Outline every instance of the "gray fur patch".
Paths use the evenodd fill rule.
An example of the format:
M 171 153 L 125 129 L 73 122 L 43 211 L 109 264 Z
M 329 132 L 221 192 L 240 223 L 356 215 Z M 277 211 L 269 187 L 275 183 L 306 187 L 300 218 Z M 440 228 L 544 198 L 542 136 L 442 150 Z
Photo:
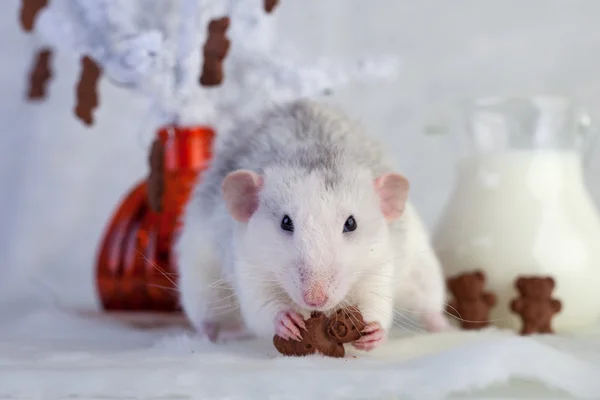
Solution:
M 318 171 L 324 176 L 324 190 L 332 190 L 339 184 L 340 172 L 349 165 L 367 168 L 376 176 L 393 169 L 382 148 L 376 140 L 365 133 L 361 126 L 337 109 L 323 103 L 303 100 L 274 108 L 263 114 L 253 121 L 245 121 L 227 135 L 218 136 L 214 149 L 214 157 L 209 167 L 202 175 L 199 184 L 196 188 L 195 199 L 203 209 L 210 213 L 221 200 L 221 183 L 227 174 L 238 169 L 248 169 L 261 174 L 267 167 L 280 166 L 288 166 L 303 170 L 307 173 Z

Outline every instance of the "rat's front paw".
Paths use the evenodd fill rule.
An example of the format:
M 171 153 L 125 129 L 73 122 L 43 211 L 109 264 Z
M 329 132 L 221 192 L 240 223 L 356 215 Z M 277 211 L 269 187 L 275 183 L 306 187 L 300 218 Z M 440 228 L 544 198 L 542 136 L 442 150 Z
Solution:
M 298 341 L 302 341 L 302 335 L 300 329 L 306 330 L 306 328 L 303 316 L 292 310 L 287 310 L 279 313 L 275 319 L 275 334 L 286 340 L 293 339 Z
M 387 337 L 387 333 L 380 323 L 376 322 L 368 323 L 365 328 L 360 332 L 363 334 L 361 338 L 351 344 L 357 349 L 360 350 L 368 351 L 372 350 L 377 347 L 384 342 Z

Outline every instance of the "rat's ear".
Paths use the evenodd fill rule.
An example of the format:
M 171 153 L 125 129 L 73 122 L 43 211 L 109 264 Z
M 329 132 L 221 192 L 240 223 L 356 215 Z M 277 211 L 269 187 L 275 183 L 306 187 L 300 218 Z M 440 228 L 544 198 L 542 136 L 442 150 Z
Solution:
M 256 210 L 259 202 L 258 196 L 259 192 L 263 185 L 263 181 L 262 177 L 252 171 L 246 170 L 238 170 L 228 174 L 223 181 L 221 188 L 224 199 L 228 210 L 233 218 L 240 222 L 247 222 Z
M 405 177 L 397 173 L 387 173 L 376 178 L 374 183 L 376 191 L 379 196 L 381 210 L 386 219 L 390 221 L 397 219 L 403 214 L 408 197 L 409 183 Z

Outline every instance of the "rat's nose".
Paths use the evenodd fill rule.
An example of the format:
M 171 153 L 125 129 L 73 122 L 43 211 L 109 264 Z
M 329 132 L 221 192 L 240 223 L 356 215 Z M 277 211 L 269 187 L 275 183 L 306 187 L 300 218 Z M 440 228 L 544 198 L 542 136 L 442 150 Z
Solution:
M 328 301 L 328 297 L 325 291 L 322 287 L 318 286 L 314 286 L 309 289 L 303 292 L 303 299 L 306 304 L 311 307 L 319 307 L 324 305 Z

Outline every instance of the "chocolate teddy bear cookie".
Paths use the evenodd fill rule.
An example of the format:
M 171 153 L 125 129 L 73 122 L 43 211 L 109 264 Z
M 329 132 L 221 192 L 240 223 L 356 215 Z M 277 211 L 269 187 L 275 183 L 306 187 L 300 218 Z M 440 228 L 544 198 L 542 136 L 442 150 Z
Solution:
M 270 13 L 275 9 L 279 2 L 279 0 L 263 0 L 263 7 L 265 11 L 265 12 Z
M 470 273 L 464 273 L 448 279 L 447 284 L 449 290 L 454 297 L 448 304 L 447 311 L 459 320 L 463 329 L 470 330 L 480 329 L 489 325 L 489 310 L 496 305 L 496 296 L 492 293 L 483 291 L 486 283 L 485 276 L 482 271 L 478 270 Z
M 230 48 L 230 41 L 226 34 L 230 24 L 229 16 L 211 20 L 208 26 L 208 36 L 203 48 L 203 55 L 204 59 L 199 83 L 203 86 L 208 87 L 217 86 L 221 84 L 224 78 L 223 64 Z
M 51 64 L 53 52 L 48 48 L 44 48 L 39 51 L 36 56 L 34 65 L 29 76 L 29 89 L 27 95 L 28 99 L 43 99 L 46 95 L 48 81 L 52 78 L 53 74 L 51 67 Z
M 515 313 L 520 315 L 523 323 L 521 334 L 526 335 L 536 333 L 553 333 L 551 326 L 551 321 L 554 315 L 560 312 L 563 304 L 558 300 L 552 298 L 552 293 L 555 287 L 555 280 L 551 277 L 522 276 L 515 281 L 515 286 L 521 296 L 511 301 L 511 310 Z
M 93 111 L 99 106 L 99 101 L 97 92 L 99 80 L 102 74 L 102 69 L 93 59 L 88 56 L 81 57 L 81 71 L 76 91 L 77 101 L 74 111 L 75 115 L 88 126 L 92 125 L 94 121 Z
M 148 202 L 151 208 L 154 212 L 159 213 L 162 211 L 162 198 L 165 190 L 164 175 L 164 159 L 165 149 L 161 139 L 157 139 L 153 142 L 148 160 L 150 172 L 147 181 Z
M 21 0 L 20 18 L 21 28 L 27 32 L 31 32 L 35 28 L 35 23 L 40 12 L 42 10 L 48 5 L 48 0 Z
M 358 340 L 361 336 L 361 332 L 366 326 L 361 314 L 357 310 L 351 309 L 344 309 L 329 317 L 320 312 L 313 312 L 310 318 L 305 321 L 306 331 L 302 331 L 302 341 L 297 341 L 292 339 L 288 340 L 282 338 L 277 335 L 273 336 L 273 343 L 276 349 L 282 354 L 288 356 L 305 356 L 318 353 L 330 357 L 342 358 L 345 354 L 344 343 L 350 343 Z

